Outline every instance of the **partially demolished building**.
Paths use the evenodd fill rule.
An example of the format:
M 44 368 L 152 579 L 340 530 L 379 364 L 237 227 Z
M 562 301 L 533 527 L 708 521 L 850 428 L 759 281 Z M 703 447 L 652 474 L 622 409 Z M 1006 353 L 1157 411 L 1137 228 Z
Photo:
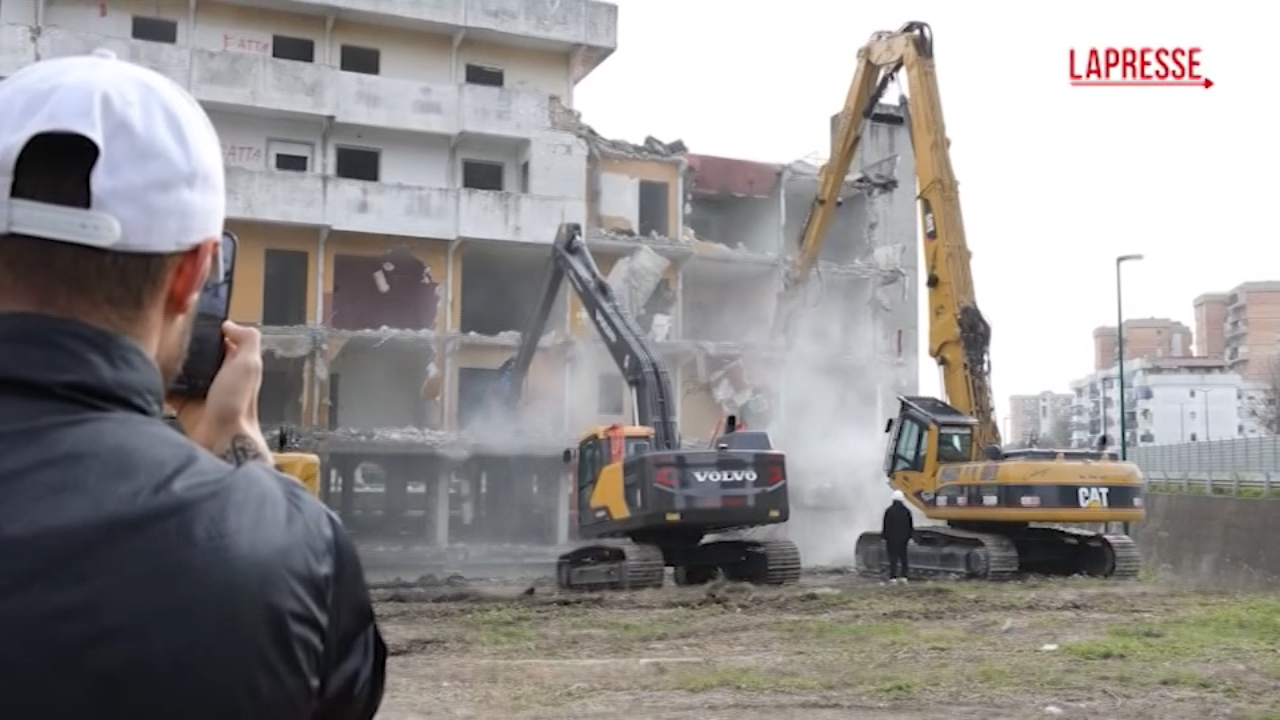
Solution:
M 911 152 L 898 108 L 883 107 L 868 132 L 820 266 L 804 327 L 786 343 L 768 333 L 784 258 L 796 242 L 817 187 L 817 166 L 803 161 L 781 165 L 689 153 L 682 143 L 628 143 L 602 139 L 563 106 L 555 106 L 548 131 L 573 135 L 584 152 L 582 216 L 592 254 L 623 302 L 667 358 L 679 397 L 679 422 L 687 444 L 706 443 L 727 412 L 769 425 L 797 468 L 793 494 L 797 514 L 809 507 L 841 508 L 841 527 L 862 495 L 854 480 L 874 489 L 881 439 L 878 432 L 896 393 L 913 391 L 916 374 L 915 218 Z M 575 297 L 564 297 L 532 370 L 524 408 L 514 417 L 495 417 L 485 402 L 505 360 L 512 356 L 545 263 L 555 223 L 547 221 L 544 236 L 503 244 L 461 239 L 437 246 L 387 239 L 375 252 L 354 256 L 331 252 L 309 281 L 323 284 L 319 323 L 272 322 L 289 307 L 278 294 L 291 283 L 265 275 L 250 280 L 265 288 L 261 315 L 268 355 L 261 411 L 264 425 L 297 427 L 304 446 L 322 454 L 331 479 L 329 499 L 356 532 L 398 542 L 440 546 L 458 543 L 552 545 L 571 537 L 574 488 L 559 455 L 583 428 L 629 419 L 629 394 Z
M 917 245 L 914 162 L 902 107 L 885 105 L 878 107 L 865 134 L 799 322 L 786 338 L 771 335 L 773 311 L 785 259 L 795 249 L 818 188 L 818 163 L 801 160 L 783 165 L 689 153 L 681 142 L 666 144 L 652 138 L 637 146 L 593 137 L 589 132 L 588 242 L 599 262 L 668 359 L 680 391 L 680 426 L 686 442 L 707 443 L 725 414 L 735 413 L 770 429 L 792 467 L 793 536 L 810 562 L 832 562 L 853 551 L 852 526 L 869 527 L 889 494 L 880 471 L 884 420 L 896 411 L 895 396 L 915 391 L 917 379 Z M 634 282 L 635 271 L 617 272 L 616 262 L 654 267 L 651 256 L 663 258 L 662 282 Z
M 629 394 L 575 297 L 564 297 L 534 364 L 520 413 L 496 417 L 486 399 L 500 376 L 497 368 L 514 353 L 543 269 L 556 222 L 547 218 L 536 225 L 542 234 L 507 243 L 460 237 L 446 244 L 410 238 L 371 240 L 367 252 L 347 254 L 349 244 L 320 246 L 323 264 L 309 263 L 307 287 L 324 287 L 301 318 L 283 294 L 299 286 L 268 261 L 253 279 L 254 264 L 242 264 L 238 280 L 265 288 L 260 298 L 237 292 L 238 316 L 262 321 L 268 355 L 261 409 L 263 425 L 295 427 L 304 447 L 321 453 L 330 481 L 328 499 L 355 532 L 390 543 L 444 546 L 460 543 L 553 545 L 571 537 L 575 487 L 559 456 L 583 428 L 629 419 Z M 817 166 L 803 161 L 780 165 L 689 153 L 682 143 L 628 143 L 603 139 L 560 104 L 553 104 L 546 132 L 572 137 L 583 158 L 581 216 L 594 257 L 624 303 L 667 358 L 679 397 L 679 420 L 686 443 L 706 443 L 727 412 L 768 424 L 796 468 L 793 496 L 797 514 L 808 508 L 841 508 L 840 527 L 861 496 L 852 475 L 873 489 L 881 439 L 877 432 L 895 394 L 913 389 L 916 375 L 915 227 L 910 150 L 897 108 L 884 107 L 869 130 L 821 263 L 805 326 L 786 343 L 768 334 L 784 258 L 796 242 L 817 187 Z M 279 228 L 265 254 L 282 253 L 289 230 Z M 245 296 L 263 304 L 247 309 Z M 805 521 L 810 534 L 821 524 Z

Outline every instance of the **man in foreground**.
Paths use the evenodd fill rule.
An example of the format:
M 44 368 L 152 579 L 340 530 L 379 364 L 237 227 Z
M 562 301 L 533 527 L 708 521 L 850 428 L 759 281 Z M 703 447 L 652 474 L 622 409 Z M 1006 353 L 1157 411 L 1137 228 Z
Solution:
M 914 534 L 913 521 L 909 508 L 905 506 L 903 493 L 896 489 L 892 495 L 892 502 L 884 513 L 882 531 L 889 563 L 890 582 L 895 584 L 908 582 L 908 545 Z
M 0 82 L 0 371 L 0 641 L 1 716 L 36 720 L 105 717 L 139 720 L 369 720 L 382 697 L 386 651 L 374 618 L 357 553 L 335 517 L 295 481 L 274 470 L 255 414 L 262 370 L 258 331 L 227 323 L 227 357 L 205 401 L 178 410 L 186 438 L 160 419 L 164 392 L 181 370 L 200 292 L 219 242 L 226 205 L 220 144 L 209 119 L 191 96 L 161 75 L 101 54 L 37 62 Z

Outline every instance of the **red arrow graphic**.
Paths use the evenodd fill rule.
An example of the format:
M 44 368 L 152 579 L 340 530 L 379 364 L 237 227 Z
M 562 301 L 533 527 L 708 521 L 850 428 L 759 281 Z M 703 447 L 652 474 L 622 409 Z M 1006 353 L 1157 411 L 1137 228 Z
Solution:
M 1213 87 L 1215 83 L 1210 79 L 1206 78 L 1202 80 L 1170 81 L 1152 81 L 1130 80 L 1105 81 L 1101 80 L 1073 80 L 1070 85 L 1080 87 L 1090 86 L 1099 87 L 1154 87 L 1158 86 L 1171 87 L 1202 87 L 1206 89 Z

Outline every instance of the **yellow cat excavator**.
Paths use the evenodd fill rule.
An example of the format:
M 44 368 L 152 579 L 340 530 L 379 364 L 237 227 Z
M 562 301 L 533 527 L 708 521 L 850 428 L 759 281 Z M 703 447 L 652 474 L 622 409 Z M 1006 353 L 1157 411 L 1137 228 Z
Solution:
M 1118 462 L 1105 453 L 1077 450 L 1003 451 L 991 398 L 989 353 L 991 329 L 976 303 L 956 181 L 951 164 L 935 70 L 932 31 L 926 23 L 910 22 L 895 32 L 877 32 L 858 54 L 858 67 L 844 106 L 829 163 L 821 170 L 819 194 L 814 200 L 779 296 L 777 326 L 789 327 L 803 287 L 818 258 L 865 125 L 892 79 L 902 73 L 910 95 L 907 113 L 916 166 L 929 317 L 929 352 L 941 369 L 947 401 L 926 397 L 901 397 L 898 417 L 888 421 L 889 444 L 883 468 L 891 484 L 928 518 L 947 523 L 918 528 L 908 556 L 913 575 L 1006 579 L 1025 573 L 1125 578 L 1137 575 L 1141 561 L 1134 542 L 1125 535 L 1064 526 L 1143 520 L 1142 473 L 1133 463 Z M 870 531 L 859 536 L 856 549 L 858 571 L 878 575 L 888 563 L 881 535 Z

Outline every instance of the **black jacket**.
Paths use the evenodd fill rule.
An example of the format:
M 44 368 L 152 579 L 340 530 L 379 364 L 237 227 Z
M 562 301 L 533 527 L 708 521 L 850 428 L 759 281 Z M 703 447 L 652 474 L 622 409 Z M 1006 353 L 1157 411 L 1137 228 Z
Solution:
M 189 441 L 161 420 L 162 388 L 157 368 L 136 344 L 79 323 L 35 315 L 0 313 L 0 619 L 0 716 L 36 720 L 101 717 L 135 720 L 367 720 L 375 714 L 383 693 L 386 650 L 375 622 L 359 559 L 335 516 L 298 483 L 260 462 L 234 468 Z
M 886 542 L 893 544 L 904 544 L 913 538 L 913 521 L 910 511 L 902 501 L 894 500 L 885 512 L 883 519 L 882 536 Z

